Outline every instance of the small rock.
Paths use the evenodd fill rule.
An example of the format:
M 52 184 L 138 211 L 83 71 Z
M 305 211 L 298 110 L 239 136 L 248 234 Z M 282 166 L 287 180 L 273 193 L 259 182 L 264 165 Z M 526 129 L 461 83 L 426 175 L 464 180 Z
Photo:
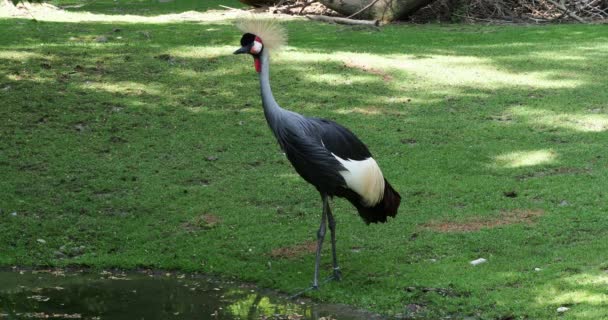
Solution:
M 14 217 L 15 216 L 17 216 L 17 212 L 12 212 L 10 215 Z
M 155 56 L 155 58 L 166 61 L 174 61 L 175 59 L 174 57 L 168 54 L 161 54 L 157 56 Z
M 559 204 L 559 206 L 568 206 L 569 204 L 569 202 L 565 200 L 562 200 Z
M 75 247 L 70 250 L 72 255 L 76 256 L 81 255 L 83 254 L 86 248 L 85 246 L 77 246 L 79 247 Z
M 63 252 L 59 251 L 54 251 L 54 256 L 57 258 L 62 259 L 66 257 L 66 256 Z
M 538 272 L 542 270 L 543 269 L 536 267 L 538 268 L 534 268 L 534 271 Z
M 151 33 L 147 31 L 141 31 L 137 32 L 137 33 L 148 39 L 152 38 L 151 37 Z
M 214 161 L 218 160 L 218 157 L 216 156 L 210 156 L 206 157 L 206 160 L 209 161 Z
M 95 41 L 99 43 L 104 43 L 108 42 L 108 38 L 105 36 L 100 36 L 95 38 Z
M 37 243 L 38 242 L 42 244 L 45 244 L 47 242 L 43 239 L 37 239 Z
M 474 260 L 469 263 L 474 266 L 482 264 L 487 262 L 487 260 L 483 258 L 479 258 L 479 259 Z
M 415 304 L 410 304 L 406 305 L 405 309 L 411 313 L 416 313 L 420 312 L 420 311 L 425 308 L 421 305 Z
M 563 313 L 569 310 L 571 308 L 566 307 L 562 307 L 564 306 L 557 308 L 556 312 L 557 311 L 559 313 Z

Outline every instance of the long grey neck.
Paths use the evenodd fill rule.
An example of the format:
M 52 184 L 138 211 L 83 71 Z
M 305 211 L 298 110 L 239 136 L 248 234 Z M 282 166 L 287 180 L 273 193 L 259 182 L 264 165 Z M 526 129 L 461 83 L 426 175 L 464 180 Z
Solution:
M 276 102 L 273 96 L 270 85 L 269 68 L 269 53 L 264 49 L 261 54 L 260 60 L 261 64 L 261 71 L 259 74 L 262 101 L 263 105 L 264 111 L 265 116 L 269 125 L 276 135 L 276 129 L 279 124 L 281 120 L 281 117 L 286 111 L 279 106 Z

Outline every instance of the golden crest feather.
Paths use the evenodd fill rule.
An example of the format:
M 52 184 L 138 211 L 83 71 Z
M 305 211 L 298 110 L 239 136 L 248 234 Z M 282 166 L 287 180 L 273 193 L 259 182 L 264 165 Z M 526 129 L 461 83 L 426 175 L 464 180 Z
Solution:
M 244 33 L 250 33 L 256 35 L 261 39 L 265 49 L 270 50 L 276 50 L 278 49 L 287 43 L 287 35 L 286 31 L 276 20 L 271 18 L 267 19 L 257 18 L 251 16 L 249 17 L 240 19 L 237 23 L 237 28 Z

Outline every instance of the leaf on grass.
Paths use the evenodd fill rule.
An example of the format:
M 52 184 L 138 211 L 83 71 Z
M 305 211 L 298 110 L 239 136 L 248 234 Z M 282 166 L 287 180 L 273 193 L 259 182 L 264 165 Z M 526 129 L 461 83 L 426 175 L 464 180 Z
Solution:
M 189 221 L 184 223 L 181 225 L 184 230 L 191 232 L 198 231 L 204 229 L 210 229 L 215 227 L 222 221 L 218 216 L 208 213 L 206 213 L 195 217 Z
M 50 298 L 45 296 L 39 295 L 35 295 L 31 296 L 28 296 L 27 299 L 36 300 L 36 301 L 45 302 L 50 300 Z

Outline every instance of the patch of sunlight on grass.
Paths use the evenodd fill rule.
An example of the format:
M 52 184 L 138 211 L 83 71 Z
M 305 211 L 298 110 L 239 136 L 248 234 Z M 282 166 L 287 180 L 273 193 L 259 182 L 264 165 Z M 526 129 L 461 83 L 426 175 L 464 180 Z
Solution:
M 413 55 L 378 55 L 349 52 L 337 52 L 329 54 L 306 52 L 297 52 L 297 54 L 283 54 L 278 59 L 286 61 L 309 62 L 330 61 L 342 63 L 349 67 L 364 70 L 369 70 L 376 74 L 378 69 L 385 70 L 399 70 L 429 79 L 433 82 L 450 86 L 474 86 L 479 88 L 496 89 L 503 87 L 525 86 L 535 88 L 574 88 L 582 83 L 568 78 L 560 79 L 560 75 L 552 71 L 517 73 L 512 73 L 494 66 L 491 59 L 468 56 L 435 55 L 423 58 L 419 58 Z
M 367 76 L 356 76 L 345 74 L 333 74 L 329 73 L 321 74 L 317 74 L 305 73 L 304 76 L 308 81 L 324 83 L 330 85 L 349 85 L 357 83 L 364 83 L 375 80 L 374 78 Z
M 500 155 L 495 157 L 496 164 L 500 167 L 511 168 L 515 168 L 528 166 L 532 166 L 551 163 L 555 160 L 556 156 L 555 152 L 551 150 L 537 150 L 533 151 L 524 151 L 512 152 Z
M 181 46 L 173 49 L 168 52 L 172 56 L 183 58 L 214 58 L 222 56 L 230 56 L 233 52 L 237 46 L 206 46 L 202 47 L 196 46 Z
M 578 55 L 579 56 L 567 55 L 557 55 L 553 52 L 535 52 L 530 54 L 530 56 L 534 57 L 537 59 L 547 60 L 560 61 L 582 61 L 586 60 L 586 58 L 582 56 Z
M 595 275 L 589 274 L 584 274 L 577 276 L 568 278 L 566 281 L 571 284 L 576 285 L 595 285 L 604 286 L 608 285 L 608 274 Z
M 10 80 L 15 81 L 20 81 L 24 80 L 41 83 L 45 82 L 49 82 L 51 80 L 43 78 L 39 76 L 29 75 L 26 76 L 9 74 L 5 76 Z
M 396 104 L 408 103 L 411 102 L 412 98 L 411 97 L 401 96 L 389 96 L 385 97 L 381 97 L 382 100 L 387 103 Z
M 590 51 L 599 51 L 597 50 L 608 52 L 608 42 L 604 42 L 606 41 L 602 42 L 599 42 L 593 45 L 586 45 L 578 47 L 577 49 L 581 50 Z
M 357 108 L 353 108 L 347 109 L 343 108 L 336 110 L 336 113 L 341 114 L 348 114 L 355 113 L 367 115 L 378 115 L 383 113 L 383 111 L 378 109 L 374 107 L 366 108 L 361 108 L 355 107 Z
M 202 76 L 203 75 L 199 72 L 191 69 L 180 69 L 175 71 L 177 74 L 183 77 L 190 78 L 198 78 Z
M 94 82 L 89 82 L 82 85 L 79 87 L 86 89 L 100 90 L 112 93 L 116 93 L 132 95 L 141 95 L 145 94 L 154 95 L 160 95 L 162 91 L 158 88 L 154 88 L 149 85 L 130 81 L 123 81 L 119 82 L 108 83 Z
M 201 106 L 197 106 L 199 107 L 185 107 L 184 109 L 190 112 L 195 113 L 200 113 L 209 111 L 209 108 Z
M 532 109 L 524 107 L 511 108 L 511 112 L 515 115 L 523 118 L 527 121 L 538 124 L 584 132 L 602 132 L 608 130 L 608 115 L 604 114 L 587 114 L 565 113 L 558 113 L 548 110 L 544 110 Z
M 591 292 L 584 290 L 576 290 L 554 295 L 548 302 L 555 304 L 569 304 L 573 303 L 575 304 L 579 303 L 598 304 L 603 304 L 608 302 L 608 295 L 604 293 L 597 293 Z
M 32 59 L 36 58 L 37 59 L 44 58 L 48 58 L 48 56 L 43 55 L 36 53 L 24 51 L 5 50 L 1 50 L 3 51 L 0 51 L 0 59 L 12 60 L 21 61 L 25 61 L 28 59 Z
M 239 112 L 248 113 L 254 113 L 258 114 L 263 112 L 263 110 L 261 106 L 259 108 L 257 107 L 248 107 L 240 109 L 239 108 Z
M 372 105 L 372 106 L 363 107 L 363 108 L 359 107 L 349 108 L 341 108 L 334 111 L 334 113 L 341 114 L 351 114 L 356 113 L 354 114 L 371 115 L 406 115 L 407 113 L 402 110 L 398 110 L 393 108 L 380 108 Z
M 34 4 L 25 2 L 17 8 L 4 6 L 0 3 L 0 18 L 20 18 L 31 19 L 33 15 L 38 21 L 67 22 L 112 22 L 135 23 L 170 23 L 187 21 L 192 22 L 222 24 L 231 24 L 233 19 L 239 18 L 242 13 L 240 10 L 209 10 L 204 12 L 192 11 L 187 11 L 179 13 L 158 15 L 156 16 L 145 16 L 126 14 L 122 15 L 112 14 L 102 14 L 83 11 L 66 11 L 50 4 Z M 268 18 L 274 18 L 274 15 L 263 13 L 257 13 L 255 17 Z M 280 19 L 294 19 L 294 17 L 283 15 Z

